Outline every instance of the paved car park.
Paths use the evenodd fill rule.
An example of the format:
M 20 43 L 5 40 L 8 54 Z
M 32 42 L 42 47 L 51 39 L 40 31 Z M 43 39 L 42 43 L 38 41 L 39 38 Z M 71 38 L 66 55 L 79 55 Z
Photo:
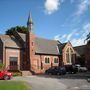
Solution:
M 87 82 L 87 79 L 85 75 L 87 75 L 82 73 L 80 74 L 69 74 L 61 76 L 46 75 L 42 75 L 32 76 L 16 77 L 15 77 L 11 80 L 18 80 L 23 81 L 21 80 L 29 82 L 31 86 L 31 89 L 34 90 L 90 90 L 90 83 Z

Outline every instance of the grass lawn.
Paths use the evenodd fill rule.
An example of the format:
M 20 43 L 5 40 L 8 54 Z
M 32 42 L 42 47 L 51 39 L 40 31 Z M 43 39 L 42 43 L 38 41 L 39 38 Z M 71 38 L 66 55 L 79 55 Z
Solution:
M 30 90 L 29 84 L 27 82 L 17 81 L 0 81 L 0 90 Z

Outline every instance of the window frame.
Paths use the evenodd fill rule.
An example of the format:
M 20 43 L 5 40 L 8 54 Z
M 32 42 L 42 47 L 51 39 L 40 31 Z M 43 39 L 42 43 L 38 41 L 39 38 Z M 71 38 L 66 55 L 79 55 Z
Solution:
M 58 57 L 54 57 L 54 61 L 53 62 L 54 62 L 54 64 L 59 64 L 59 58 Z M 55 60 L 57 60 L 55 63 Z M 57 61 L 58 61 L 58 62 Z
M 18 64 L 18 57 L 13 57 L 9 57 L 9 65 L 12 66 L 17 66 Z M 16 60 L 14 59 L 16 58 Z M 11 58 L 12 58 L 12 59 L 11 60 Z
M 44 63 L 46 64 L 50 64 L 51 60 L 50 62 L 50 57 L 46 56 L 44 58 Z M 47 63 L 46 61 L 47 59 Z

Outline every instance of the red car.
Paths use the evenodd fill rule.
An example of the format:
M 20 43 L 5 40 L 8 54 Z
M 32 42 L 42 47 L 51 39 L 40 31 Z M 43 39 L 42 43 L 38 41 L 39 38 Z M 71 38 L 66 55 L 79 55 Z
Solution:
M 8 80 L 12 78 L 12 73 L 5 71 L 0 71 L 0 79 Z

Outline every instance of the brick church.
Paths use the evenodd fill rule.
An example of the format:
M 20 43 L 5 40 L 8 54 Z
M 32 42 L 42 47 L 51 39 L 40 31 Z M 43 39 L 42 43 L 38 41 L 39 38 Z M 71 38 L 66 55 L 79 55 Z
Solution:
M 46 39 L 46 38 L 37 37 L 33 32 L 34 21 L 33 23 L 31 15 L 31 13 L 28 18 L 27 24 L 28 32 L 26 34 L 20 33 L 16 31 L 13 32 L 13 35 L 0 35 L 0 62 L 3 63 L 8 70 L 12 70 L 29 71 L 31 73 L 43 73 L 49 68 L 55 66 L 67 65 L 75 64 L 76 62 L 77 51 L 73 48 L 71 43 L 70 42 L 64 43 L 58 42 L 60 41 Z

